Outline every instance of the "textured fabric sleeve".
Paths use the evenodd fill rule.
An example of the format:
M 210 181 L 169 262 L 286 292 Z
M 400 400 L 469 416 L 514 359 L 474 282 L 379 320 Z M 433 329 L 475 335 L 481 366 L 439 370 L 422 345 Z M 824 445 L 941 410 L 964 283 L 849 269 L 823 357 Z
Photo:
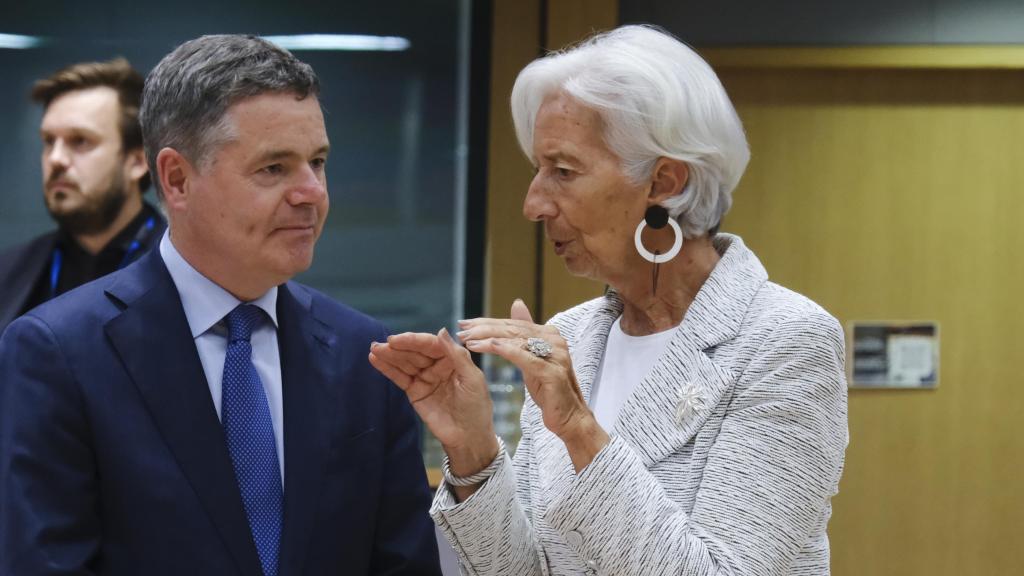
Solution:
M 530 414 L 539 410 L 527 392 L 521 419 L 522 436 L 516 448 L 514 458 L 508 458 L 492 477 L 485 482 L 478 491 L 461 504 L 457 502 L 446 484 L 442 482 L 435 496 L 431 515 L 459 557 L 462 573 L 471 576 L 499 575 L 520 576 L 549 575 L 543 548 L 537 538 L 532 525 L 533 510 L 530 482 L 532 476 L 533 448 L 532 427 L 528 424 Z M 573 321 L 563 312 L 554 316 L 548 323 L 555 326 L 571 341 Z
M 589 566 L 602 574 L 785 575 L 791 562 L 828 512 L 829 500 L 836 491 L 847 439 L 843 341 L 841 329 L 833 318 L 823 313 L 779 325 L 744 372 L 707 460 L 692 514 L 685 513 L 667 494 L 624 440 L 615 437 L 552 503 L 545 517 Z
M 100 546 L 96 469 L 93 450 L 90 443 L 91 431 L 77 383 L 53 333 L 43 321 L 30 315 L 12 322 L 0 340 L 0 574 L 44 574 L 89 575 Z
M 529 438 L 524 435 L 516 450 L 515 465 L 507 456 L 495 473 L 471 497 L 460 503 L 456 501 L 447 484 L 443 482 L 437 491 L 431 511 L 432 516 L 458 555 L 462 573 L 468 576 L 527 575 L 546 575 L 529 517 L 528 493 L 526 464 L 529 460 Z M 521 496 L 517 494 L 517 478 L 521 478 L 519 490 Z

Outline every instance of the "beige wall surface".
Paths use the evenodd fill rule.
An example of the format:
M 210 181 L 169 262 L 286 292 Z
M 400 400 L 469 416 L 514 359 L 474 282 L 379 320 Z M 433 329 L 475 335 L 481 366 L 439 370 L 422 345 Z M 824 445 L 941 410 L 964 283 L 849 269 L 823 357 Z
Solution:
M 487 295 L 485 308 L 490 316 L 507 317 L 511 303 L 517 297 L 524 299 L 538 321 L 544 321 L 557 312 L 603 292 L 603 285 L 570 276 L 545 239 L 539 225 L 528 221 L 522 216 L 522 206 L 533 172 L 515 139 L 508 100 L 515 77 L 524 66 L 547 50 L 556 50 L 580 40 L 594 32 L 614 28 L 618 19 L 618 0 L 549 0 L 543 4 L 537 1 L 495 0 L 490 151 L 489 158 Z
M 547 46 L 549 50 L 556 50 L 573 44 L 594 33 L 616 27 L 618 20 L 618 0 L 549 0 Z M 545 321 L 558 312 L 602 294 L 605 286 L 594 281 L 569 275 L 562 261 L 554 252 L 550 243 L 545 241 L 542 252 L 542 304 L 539 317 Z
M 522 298 L 531 309 L 535 309 L 538 279 L 536 226 L 522 217 L 522 201 L 533 175 L 530 164 L 519 149 L 515 136 L 509 105 L 509 98 L 517 73 L 540 54 L 541 40 L 541 9 L 538 0 L 495 0 L 493 20 L 487 203 L 487 237 L 485 314 L 491 317 L 507 317 L 511 303 L 516 298 Z
M 1024 228 L 1019 223 L 1024 213 L 1024 77 L 1019 71 L 938 70 L 728 70 L 720 72 L 747 130 L 754 157 L 723 229 L 741 234 L 762 259 L 773 280 L 818 300 L 845 324 L 855 320 L 930 320 L 939 322 L 941 338 L 940 385 L 933 391 L 852 390 L 849 397 L 851 443 L 830 529 L 834 575 L 941 575 L 1018 573 L 1022 568 L 1021 529 L 1024 524 L 1024 432 L 1024 380 L 1016 365 L 1024 303 Z

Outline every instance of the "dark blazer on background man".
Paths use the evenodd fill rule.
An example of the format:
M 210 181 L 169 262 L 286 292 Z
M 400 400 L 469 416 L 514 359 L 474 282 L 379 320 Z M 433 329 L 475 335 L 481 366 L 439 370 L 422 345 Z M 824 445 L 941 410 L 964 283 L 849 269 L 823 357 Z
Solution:
M 53 231 L 39 236 L 26 243 L 11 248 L 0 253 L 0 332 L 21 313 L 54 250 L 57 241 L 58 231 Z
M 66 574 L 259 576 L 261 571 L 223 433 L 179 296 L 157 249 L 130 266 L 54 299 L 13 322 L 0 341 L 0 575 Z M 277 305 L 284 413 L 284 516 L 279 575 L 440 574 L 433 525 L 427 514 L 430 497 L 420 452 L 416 420 L 404 394 L 373 369 L 366 360 L 370 343 L 387 336 L 381 324 L 301 284 L 290 282 L 279 288 Z
M 0 252 L 0 333 L 19 315 L 25 311 L 37 284 L 48 271 L 48 266 L 59 241 L 60 232 L 55 230 L 43 234 L 29 241 Z M 144 213 L 153 215 L 154 225 L 140 240 L 141 245 L 136 254 L 136 258 L 158 245 L 166 226 L 166 222 L 156 209 L 145 203 Z

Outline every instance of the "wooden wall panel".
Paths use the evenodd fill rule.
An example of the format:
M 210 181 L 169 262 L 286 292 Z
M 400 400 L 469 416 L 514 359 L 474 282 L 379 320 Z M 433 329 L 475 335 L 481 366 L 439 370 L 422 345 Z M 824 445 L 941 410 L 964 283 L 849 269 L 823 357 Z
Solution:
M 614 28 L 618 23 L 618 0 L 548 0 L 547 49 L 555 50 L 571 45 L 596 32 Z M 602 294 L 604 289 L 603 284 L 569 275 L 560 257 L 555 255 L 551 243 L 545 243 L 542 250 L 542 310 L 534 316 L 546 320 L 558 312 Z
M 834 575 L 940 575 L 1015 573 L 1024 565 L 1019 543 L 1024 519 L 1024 433 L 1024 380 L 1017 366 L 1019 324 L 1024 320 L 1024 230 L 1019 223 L 1024 207 L 1024 81 L 1019 72 L 962 70 L 927 71 L 729 70 L 721 74 L 747 129 L 754 156 L 723 229 L 741 234 L 762 259 L 774 280 L 816 299 L 844 322 L 856 319 L 938 320 L 941 334 L 940 387 L 933 391 L 852 390 L 850 394 L 850 447 L 831 526 Z
M 509 105 L 509 98 L 517 73 L 539 55 L 541 47 L 541 5 L 539 0 L 495 0 L 493 10 L 493 31 L 488 170 L 486 289 L 484 313 L 492 317 L 508 317 L 510 304 L 516 298 L 522 298 L 533 310 L 536 305 L 537 284 L 540 280 L 537 273 L 537 239 L 534 224 L 522 217 L 522 202 L 532 177 L 531 165 L 519 149 L 514 132 Z
M 488 229 L 486 314 L 497 317 L 507 317 L 511 303 L 515 298 L 523 298 L 539 321 L 546 320 L 554 313 L 602 293 L 603 285 L 570 276 L 537 226 L 522 216 L 522 204 L 533 174 L 532 169 L 517 145 L 509 109 L 509 97 L 517 73 L 545 50 L 555 50 L 580 40 L 595 31 L 613 28 L 618 22 L 618 0 L 550 0 L 543 4 L 538 1 L 496 0 L 494 4 L 494 30 L 488 192 Z

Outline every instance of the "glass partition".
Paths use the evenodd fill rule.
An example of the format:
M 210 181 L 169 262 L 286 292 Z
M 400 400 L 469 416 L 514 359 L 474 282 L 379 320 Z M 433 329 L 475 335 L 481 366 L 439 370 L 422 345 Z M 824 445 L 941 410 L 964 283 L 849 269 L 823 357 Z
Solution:
M 272 37 L 314 67 L 322 80 L 322 100 L 332 151 L 327 170 L 331 209 L 313 267 L 299 279 L 383 321 L 392 331 L 435 330 L 465 313 L 467 204 L 470 7 L 469 0 L 439 0 L 363 3 L 296 0 L 288 2 L 183 0 L 171 4 L 128 0 L 99 3 L 70 2 L 22 3 L 7 10 L 0 24 L 0 66 L 6 78 L 0 93 L 0 132 L 9 136 L 0 143 L 0 169 L 6 180 L 0 199 L 0 251 L 54 228 L 42 203 L 38 129 L 42 111 L 27 98 L 32 82 L 70 63 L 124 56 L 144 74 L 179 42 L 207 33 L 252 33 Z

